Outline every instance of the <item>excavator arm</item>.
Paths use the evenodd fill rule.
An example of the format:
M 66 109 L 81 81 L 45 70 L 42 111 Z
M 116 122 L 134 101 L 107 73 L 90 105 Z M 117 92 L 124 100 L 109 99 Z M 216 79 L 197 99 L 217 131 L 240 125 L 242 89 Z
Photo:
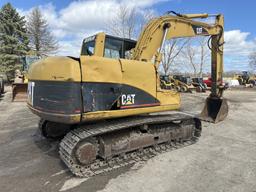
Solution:
M 213 122 L 217 122 L 223 120 L 227 116 L 228 110 L 227 100 L 222 98 L 223 88 L 222 84 L 223 64 L 223 55 L 224 33 L 224 20 L 223 15 L 193 14 L 182 15 L 174 12 L 170 12 L 176 14 L 174 15 L 167 14 L 159 18 L 153 19 L 146 25 L 139 38 L 133 53 L 133 59 L 143 61 L 150 61 L 154 62 L 156 68 L 158 68 L 162 57 L 161 52 L 163 48 L 165 40 L 174 38 L 178 38 L 202 36 L 210 36 L 209 42 L 211 51 L 211 70 L 212 84 L 211 93 L 209 97 L 207 98 L 205 106 L 201 114 L 201 118 L 208 121 Z M 212 17 L 215 16 L 215 23 L 213 24 L 192 20 L 195 19 L 199 19 Z

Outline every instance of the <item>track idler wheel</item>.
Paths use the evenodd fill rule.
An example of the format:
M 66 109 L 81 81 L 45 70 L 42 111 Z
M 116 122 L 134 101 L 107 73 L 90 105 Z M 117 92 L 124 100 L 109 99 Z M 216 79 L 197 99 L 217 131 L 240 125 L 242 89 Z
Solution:
M 53 122 L 42 119 L 40 119 L 39 124 L 39 129 L 41 133 L 42 136 L 49 139 L 60 139 L 64 137 L 70 130 L 70 125 L 58 123 Z
M 228 114 L 228 107 L 227 100 L 223 98 L 216 97 L 212 97 L 210 96 L 206 99 L 205 104 L 205 105 L 202 112 L 201 113 L 200 118 L 201 120 L 210 122 L 215 123 L 219 122 L 224 120 Z

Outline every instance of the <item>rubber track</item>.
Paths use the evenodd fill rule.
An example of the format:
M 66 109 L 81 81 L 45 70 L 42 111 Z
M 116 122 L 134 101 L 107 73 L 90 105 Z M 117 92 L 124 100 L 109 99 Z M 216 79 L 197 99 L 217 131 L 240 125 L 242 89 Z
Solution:
M 187 141 L 175 142 L 170 142 L 142 149 L 117 156 L 114 157 L 108 160 L 100 159 L 96 159 L 95 162 L 87 166 L 83 166 L 78 164 L 73 158 L 73 152 L 75 149 L 77 144 L 84 139 L 114 131 L 128 128 L 145 124 L 149 124 L 164 123 L 181 120 L 192 119 L 193 117 L 186 115 L 178 113 L 173 115 L 152 116 L 132 117 L 123 119 L 113 120 L 101 123 L 80 127 L 69 132 L 62 140 L 59 147 L 59 151 L 60 157 L 74 175 L 81 177 L 89 177 L 106 172 L 122 167 L 133 164 L 140 161 L 146 161 L 160 153 L 169 151 L 193 144 L 199 139 L 195 135 L 191 140 Z

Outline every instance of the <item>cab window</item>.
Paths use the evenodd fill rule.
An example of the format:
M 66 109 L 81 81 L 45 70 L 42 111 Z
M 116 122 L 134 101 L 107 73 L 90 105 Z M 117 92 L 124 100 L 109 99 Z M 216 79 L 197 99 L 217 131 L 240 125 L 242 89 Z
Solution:
M 93 37 L 89 37 L 85 39 L 84 39 L 81 52 L 81 55 L 86 55 L 90 56 L 94 54 L 95 44 L 95 36 L 91 36 Z
M 106 37 L 105 42 L 104 57 L 117 59 L 121 58 L 122 54 L 122 41 L 117 39 L 109 38 L 111 37 Z
M 123 58 L 127 59 L 131 59 L 131 51 L 134 47 L 135 49 L 136 44 L 136 41 L 130 40 L 129 41 L 127 40 L 124 41 L 123 50 Z
M 106 36 L 105 42 L 104 57 L 117 59 L 121 58 L 125 58 L 127 59 L 131 57 L 131 53 L 130 50 L 135 47 L 136 43 L 136 41 L 131 40 L 127 39 L 123 39 L 110 36 Z

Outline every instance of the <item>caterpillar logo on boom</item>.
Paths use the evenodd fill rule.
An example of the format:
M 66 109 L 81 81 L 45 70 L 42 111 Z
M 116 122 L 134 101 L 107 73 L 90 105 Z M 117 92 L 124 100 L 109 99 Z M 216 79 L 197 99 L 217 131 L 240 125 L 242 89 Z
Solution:
M 135 103 L 135 96 L 137 95 L 133 94 L 126 94 L 128 95 L 124 94 L 121 96 L 121 101 L 122 105 L 131 105 Z
M 198 34 L 202 34 L 203 30 L 203 28 L 202 27 L 198 27 L 197 29 L 196 27 L 196 33 Z
M 204 28 L 202 26 L 192 25 L 192 27 L 194 31 L 195 34 L 198 35 L 207 35 L 208 33 L 208 31 Z

